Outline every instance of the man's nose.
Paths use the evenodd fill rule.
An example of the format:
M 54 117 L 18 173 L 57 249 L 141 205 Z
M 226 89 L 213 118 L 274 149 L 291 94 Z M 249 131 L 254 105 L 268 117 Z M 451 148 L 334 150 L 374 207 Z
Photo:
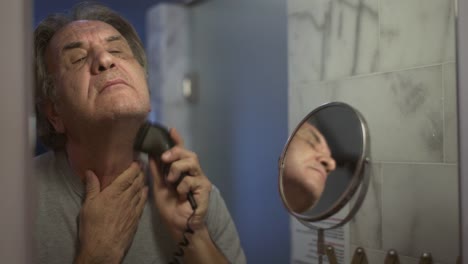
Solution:
M 319 160 L 319 161 L 328 173 L 336 169 L 336 163 L 334 159 L 331 156 L 327 155 L 320 155 Z
M 95 57 L 93 62 L 92 71 L 93 74 L 97 74 L 115 67 L 114 57 L 110 53 L 105 50 L 101 50 L 97 52 L 96 51 Z

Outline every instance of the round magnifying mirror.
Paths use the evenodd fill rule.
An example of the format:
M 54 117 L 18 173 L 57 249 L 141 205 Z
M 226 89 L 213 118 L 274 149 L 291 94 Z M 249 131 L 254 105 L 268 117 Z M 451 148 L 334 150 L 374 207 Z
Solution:
M 287 210 L 300 221 L 309 223 L 323 220 L 335 214 L 345 206 L 360 188 L 359 195 L 348 215 L 338 224 L 332 227 L 341 225 L 348 221 L 358 209 L 366 193 L 369 180 L 368 174 L 365 168 L 368 164 L 369 142 L 368 130 L 363 116 L 356 110 L 347 104 L 338 102 L 333 102 L 321 106 L 309 113 L 299 124 L 288 139 L 280 159 L 279 183 L 280 195 Z

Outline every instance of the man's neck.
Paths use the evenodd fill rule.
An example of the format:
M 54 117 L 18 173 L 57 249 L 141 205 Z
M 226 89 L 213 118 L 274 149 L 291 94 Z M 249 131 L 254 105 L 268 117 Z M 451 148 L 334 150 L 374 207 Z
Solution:
M 133 149 L 133 143 L 138 129 L 134 127 L 113 126 L 112 128 L 109 127 L 90 130 L 90 133 L 83 133 L 78 136 L 67 137 L 66 150 L 71 167 L 84 183 L 86 178 L 85 174 L 86 170 L 90 170 L 94 172 L 98 178 L 100 182 L 102 190 L 112 183 L 120 174 L 126 170 L 135 159 L 135 153 Z

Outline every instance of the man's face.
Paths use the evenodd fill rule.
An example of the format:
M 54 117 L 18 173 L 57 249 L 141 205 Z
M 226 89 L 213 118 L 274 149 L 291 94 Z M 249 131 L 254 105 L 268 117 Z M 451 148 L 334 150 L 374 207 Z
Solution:
M 330 150 L 326 141 L 322 134 L 312 125 L 306 122 L 300 128 L 294 136 L 289 145 L 285 159 L 285 168 L 283 180 L 283 184 L 286 197 L 292 209 L 297 212 L 302 212 L 308 208 L 319 199 L 324 189 L 326 180 L 329 173 L 335 169 L 335 160 L 332 158 Z
M 59 120 L 58 126 L 52 122 L 58 132 L 65 132 L 66 128 L 72 128 L 75 121 L 91 121 L 116 120 L 120 118 L 145 116 L 150 110 L 149 93 L 144 69 L 135 58 L 125 38 L 114 28 L 109 24 L 99 21 L 90 21 L 85 20 L 72 22 L 57 32 L 53 37 L 46 51 L 46 64 L 49 72 L 53 77 L 58 99 L 55 106 L 55 110 Z

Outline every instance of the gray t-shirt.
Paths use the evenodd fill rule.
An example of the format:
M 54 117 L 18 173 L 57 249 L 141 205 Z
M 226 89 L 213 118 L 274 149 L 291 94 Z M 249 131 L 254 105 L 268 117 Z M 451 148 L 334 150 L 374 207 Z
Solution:
M 36 238 L 38 263 L 57 264 L 73 263 L 78 244 L 77 228 L 79 212 L 85 197 L 85 186 L 70 168 L 66 155 L 62 152 L 49 152 L 35 158 L 35 171 L 38 189 L 36 228 Z M 144 210 L 131 246 L 123 261 L 124 264 L 169 263 L 174 253 L 177 249 L 176 244 L 170 236 L 152 203 L 153 199 L 149 198 Z M 237 231 L 218 189 L 214 185 L 210 194 L 208 213 L 206 217 L 206 223 L 211 237 L 216 245 L 231 263 L 246 263 L 245 255 L 241 247 Z

